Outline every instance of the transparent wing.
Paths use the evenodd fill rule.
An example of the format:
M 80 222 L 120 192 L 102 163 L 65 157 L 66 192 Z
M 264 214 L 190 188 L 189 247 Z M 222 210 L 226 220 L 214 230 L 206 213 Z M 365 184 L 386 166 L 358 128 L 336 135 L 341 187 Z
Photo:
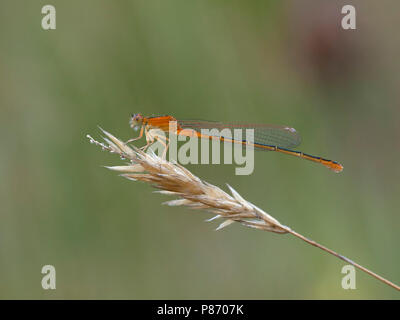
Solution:
M 183 129 L 192 129 L 200 133 L 202 128 L 208 130 L 217 129 L 209 132 L 211 136 L 234 138 L 235 136 L 233 130 L 237 129 L 242 131 L 242 141 L 253 142 L 255 146 L 260 145 L 277 146 L 277 147 L 290 149 L 298 146 L 301 142 L 301 138 L 297 131 L 293 128 L 284 126 L 264 124 L 253 124 L 231 123 L 226 123 L 209 121 L 191 120 L 178 120 L 178 125 Z M 250 139 L 246 138 L 246 129 L 254 129 L 254 135 L 250 136 Z M 223 129 L 227 129 L 231 132 L 229 136 L 221 131 L 229 132 Z

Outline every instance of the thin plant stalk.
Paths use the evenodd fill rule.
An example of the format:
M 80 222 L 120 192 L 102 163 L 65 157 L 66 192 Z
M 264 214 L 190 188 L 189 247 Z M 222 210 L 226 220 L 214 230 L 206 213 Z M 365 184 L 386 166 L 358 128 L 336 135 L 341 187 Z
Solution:
M 339 254 L 336 252 L 304 236 L 293 230 L 289 229 L 288 228 L 288 232 L 294 236 L 304 241 L 309 244 L 314 246 L 340 259 L 350 264 L 364 272 L 384 283 L 400 291 L 400 286 L 399 286 L 394 283 L 375 273 L 359 264 L 344 256 Z

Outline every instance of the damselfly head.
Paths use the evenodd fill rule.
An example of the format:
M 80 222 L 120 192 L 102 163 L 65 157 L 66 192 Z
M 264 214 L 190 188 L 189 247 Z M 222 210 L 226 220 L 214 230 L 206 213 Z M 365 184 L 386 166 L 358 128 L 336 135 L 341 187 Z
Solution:
M 138 128 L 142 125 L 143 121 L 143 116 L 141 114 L 137 113 L 138 114 L 132 114 L 131 117 L 129 124 L 130 124 L 131 128 L 135 129 L 133 130 L 138 130 Z

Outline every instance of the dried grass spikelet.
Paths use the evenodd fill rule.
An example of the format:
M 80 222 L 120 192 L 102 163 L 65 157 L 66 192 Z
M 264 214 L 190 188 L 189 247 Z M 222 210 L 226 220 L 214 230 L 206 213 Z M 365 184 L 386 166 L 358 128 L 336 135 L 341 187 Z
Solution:
M 179 199 L 164 202 L 171 206 L 186 206 L 192 209 L 204 209 L 217 215 L 207 220 L 224 219 L 217 229 L 217 231 L 235 222 L 240 223 L 245 226 L 281 234 L 288 233 L 352 265 L 389 286 L 400 291 L 399 286 L 346 257 L 310 239 L 282 224 L 265 212 L 241 197 L 233 188 L 228 185 L 232 195 L 213 185 L 201 180 L 179 164 L 168 161 L 159 157 L 153 153 L 148 154 L 133 146 L 129 146 L 104 130 L 100 128 L 105 135 L 104 139 L 105 143 L 99 142 L 87 135 L 91 142 L 112 153 L 120 154 L 121 159 L 130 161 L 128 165 L 107 167 L 106 168 L 122 173 L 121 175 L 130 180 L 146 182 L 159 189 L 159 193 L 175 196 Z
M 122 166 L 112 166 L 107 168 L 114 171 L 121 172 L 121 176 L 131 180 L 146 182 L 159 189 L 157 192 L 178 197 L 179 198 L 164 203 L 170 206 L 186 206 L 192 209 L 204 209 L 217 215 L 212 218 L 205 221 L 212 221 L 216 219 L 225 219 L 217 228 L 217 231 L 235 222 L 238 222 L 245 226 L 277 233 L 287 233 L 289 229 L 267 213 L 241 197 L 232 187 L 228 185 L 232 195 L 230 195 L 218 187 L 203 181 L 188 170 L 177 163 L 168 161 L 159 157 L 154 152 L 146 153 L 133 146 L 129 146 L 115 137 L 111 134 L 101 129 L 106 137 L 103 138 L 106 143 L 102 143 L 95 140 L 89 135 L 90 142 L 100 146 L 105 150 L 118 154 L 124 159 L 129 160 L 129 164 Z

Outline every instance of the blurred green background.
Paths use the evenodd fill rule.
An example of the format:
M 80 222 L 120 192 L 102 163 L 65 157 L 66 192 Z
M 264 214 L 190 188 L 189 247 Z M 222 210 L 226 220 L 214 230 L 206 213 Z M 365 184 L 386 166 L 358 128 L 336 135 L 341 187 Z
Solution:
M 213 231 L 218 224 L 202 222 L 211 214 L 160 205 L 169 197 L 154 194 L 149 186 L 128 181 L 101 167 L 121 163 L 120 159 L 88 143 L 86 133 L 99 138 L 98 124 L 123 140 L 135 136 L 128 124 L 130 113 L 140 112 L 146 115 L 169 114 L 182 119 L 186 118 L 282 124 L 294 127 L 301 133 L 303 140 L 300 150 L 341 162 L 345 166 L 342 174 L 336 174 L 317 164 L 275 153 L 256 153 L 255 172 L 249 176 L 235 176 L 233 165 L 189 165 L 191 170 L 205 180 L 224 188 L 227 182 L 247 199 L 297 231 L 343 254 L 395 282 L 400 282 L 399 217 L 400 62 L 399 21 L 400 2 L 396 1 L 351 1 L 357 11 L 357 30 L 343 31 L 340 26 L 342 6 L 350 1 L 106 1 L 19 1 L 3 0 L 0 4 L 0 109 L 1 150 L 0 165 L 0 298 L 77 299 L 222 299 L 319 299 L 400 298 L 395 290 L 358 271 L 356 290 L 343 290 L 341 286 L 343 262 L 288 235 L 278 235 L 233 225 L 220 232 Z M 41 28 L 41 7 L 50 3 L 56 7 L 57 30 L 45 31 Z M 41 287 L 41 267 L 47 264 L 55 265 L 58 289 L 45 291 Z

